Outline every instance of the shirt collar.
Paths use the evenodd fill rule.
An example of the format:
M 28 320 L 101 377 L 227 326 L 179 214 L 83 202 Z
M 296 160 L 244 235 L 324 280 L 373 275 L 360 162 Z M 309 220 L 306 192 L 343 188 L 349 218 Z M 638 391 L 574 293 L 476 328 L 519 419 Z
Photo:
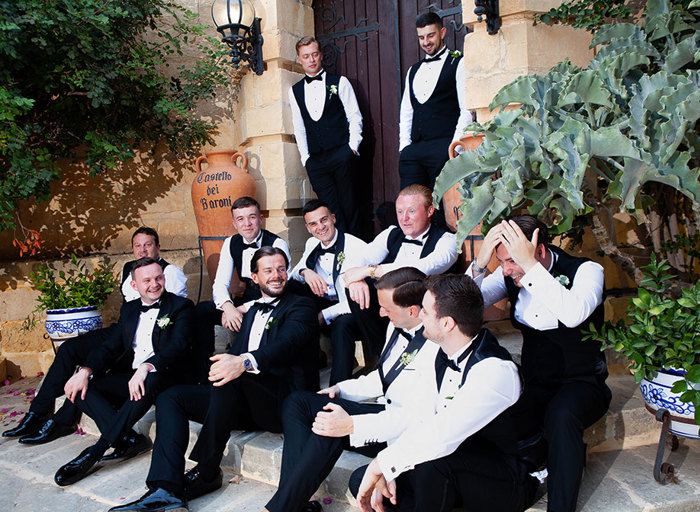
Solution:
M 414 240 L 424 241 L 429 231 L 431 226 L 429 224 L 427 228 L 427 229 L 416 237 L 406 236 L 405 238 L 409 239 Z
M 319 76 L 322 76 L 322 79 L 325 80 L 325 77 L 323 77 L 324 72 L 325 74 L 325 69 L 322 68 L 319 72 L 312 76 L 307 73 L 305 73 L 305 76 L 307 76 L 310 78 L 315 78 Z
M 460 357 L 471 345 L 477 341 L 480 335 L 480 333 L 479 333 L 471 339 L 471 341 L 451 356 L 448 358 L 456 363 Z M 465 361 L 469 359 L 468 356 L 465 360 Z
M 338 231 L 336 228 L 335 233 L 333 238 L 328 244 L 328 245 L 323 246 L 323 242 L 319 242 L 319 244 L 322 248 L 326 249 L 325 248 L 331 247 L 337 242 L 338 238 Z
M 262 238 L 263 235 L 262 228 L 259 233 L 255 239 L 251 242 L 249 242 L 243 238 L 244 243 L 249 244 L 255 244 L 259 247 L 261 246 Z
M 410 329 L 406 329 L 406 332 L 412 336 L 412 337 L 415 336 L 416 332 L 422 328 L 424 324 L 420 323 L 414 327 Z

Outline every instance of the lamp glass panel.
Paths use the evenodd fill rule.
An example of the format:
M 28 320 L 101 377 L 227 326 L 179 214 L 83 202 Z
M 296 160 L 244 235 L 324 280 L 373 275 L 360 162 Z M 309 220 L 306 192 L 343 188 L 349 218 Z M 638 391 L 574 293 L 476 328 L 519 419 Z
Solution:
M 255 10 L 251 3 L 247 0 L 215 0 L 212 6 L 212 17 L 217 27 L 225 25 L 238 25 L 246 28 L 231 29 L 232 35 L 244 35 L 247 28 L 251 26 L 255 18 Z

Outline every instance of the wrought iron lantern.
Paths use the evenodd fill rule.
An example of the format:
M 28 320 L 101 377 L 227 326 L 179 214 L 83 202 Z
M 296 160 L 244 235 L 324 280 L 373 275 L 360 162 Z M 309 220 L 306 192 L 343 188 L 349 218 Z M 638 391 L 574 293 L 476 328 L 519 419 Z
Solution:
M 214 0 L 212 7 L 212 17 L 218 32 L 222 35 L 222 39 L 230 48 L 229 54 L 232 58 L 233 65 L 237 69 L 242 61 L 247 62 L 250 69 L 260 76 L 263 72 L 264 67 L 262 53 L 263 38 L 261 34 L 261 19 L 256 17 L 254 7 L 249 0 Z
M 476 7 L 474 12 L 477 16 L 477 21 L 482 22 L 484 16 L 486 19 L 486 23 L 487 33 L 494 36 L 500 28 L 501 24 L 499 14 L 499 4 L 498 0 L 475 0 Z

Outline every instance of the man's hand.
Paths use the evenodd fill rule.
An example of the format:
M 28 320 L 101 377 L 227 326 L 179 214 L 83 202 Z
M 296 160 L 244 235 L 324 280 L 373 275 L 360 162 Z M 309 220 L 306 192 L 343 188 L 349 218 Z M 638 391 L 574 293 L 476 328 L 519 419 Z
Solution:
M 325 394 L 329 396 L 329 398 L 334 398 L 338 397 L 339 398 L 341 394 L 341 391 L 338 385 L 334 385 L 334 386 L 322 389 L 316 393 L 321 394 Z
M 376 458 L 371 461 L 367 468 L 359 488 L 357 500 L 363 512 L 371 512 L 374 510 L 378 512 L 384 512 L 383 501 L 385 497 L 390 499 L 391 503 L 395 505 L 397 503 L 395 479 L 387 483 L 382 473 Z
M 64 387 L 64 391 L 67 398 L 74 403 L 78 393 L 80 393 L 81 399 L 84 400 L 87 392 L 89 376 L 92 374 L 91 370 L 87 368 L 81 368 L 78 372 L 71 377 L 66 383 Z
M 145 363 L 140 365 L 128 383 L 129 392 L 131 401 L 137 401 L 141 399 L 145 393 L 145 388 L 144 384 L 148 373 L 154 368 L 149 364 Z
M 343 277 L 345 284 L 349 286 L 351 283 L 363 281 L 367 276 L 368 278 L 370 270 L 369 266 L 363 266 L 361 267 L 356 267 L 348 269 L 344 274 Z
M 245 368 L 242 357 L 230 354 L 218 354 L 210 357 L 210 361 L 214 362 L 210 368 L 208 380 L 212 382 L 214 386 L 221 386 L 237 378 L 245 372 Z
M 240 330 L 243 315 L 240 310 L 235 307 L 232 302 L 228 301 L 222 305 L 223 312 L 222 315 L 222 326 L 232 331 L 236 332 Z
M 370 293 L 368 285 L 363 281 L 350 283 L 347 288 L 349 292 L 350 298 L 358 304 L 361 309 L 365 309 L 369 308 L 370 302 Z
M 354 429 L 354 424 L 351 417 L 339 404 L 329 403 L 324 407 L 324 411 L 319 411 L 312 425 L 312 431 L 318 435 L 328 437 L 343 437 L 353 433 Z
M 302 275 L 306 283 L 310 288 L 313 293 L 318 296 L 323 296 L 328 290 L 328 285 L 322 277 L 314 271 L 309 269 L 303 269 Z
M 501 222 L 502 231 L 500 236 L 503 244 L 514 263 L 521 267 L 526 274 L 537 263 L 536 254 L 536 250 L 538 243 L 538 228 L 533 233 L 532 240 L 528 240 L 520 228 L 513 220 Z
M 497 224 L 489 230 L 484 239 L 475 262 L 475 265 L 481 268 L 487 268 L 487 267 L 491 260 L 496 247 L 502 242 L 501 237 L 502 228 L 500 224 Z

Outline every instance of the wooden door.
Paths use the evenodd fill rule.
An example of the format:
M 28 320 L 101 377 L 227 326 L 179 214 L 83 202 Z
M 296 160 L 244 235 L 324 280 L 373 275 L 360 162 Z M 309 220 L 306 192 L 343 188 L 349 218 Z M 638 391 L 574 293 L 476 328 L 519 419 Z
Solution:
M 466 28 L 461 22 L 462 9 L 460 0 L 315 0 L 313 4 L 315 16 L 315 36 L 319 42 L 324 56 L 324 67 L 329 72 L 346 76 L 354 88 L 363 117 L 363 141 L 360 147 L 361 165 L 355 184 L 361 201 L 361 216 L 369 237 L 393 217 L 393 206 L 384 204 L 393 202 L 399 190 L 398 164 L 399 108 L 406 73 L 409 67 L 422 57 L 416 36 L 415 19 L 419 13 L 434 11 L 440 15 L 447 30 L 446 40 L 448 47 L 462 51 Z

